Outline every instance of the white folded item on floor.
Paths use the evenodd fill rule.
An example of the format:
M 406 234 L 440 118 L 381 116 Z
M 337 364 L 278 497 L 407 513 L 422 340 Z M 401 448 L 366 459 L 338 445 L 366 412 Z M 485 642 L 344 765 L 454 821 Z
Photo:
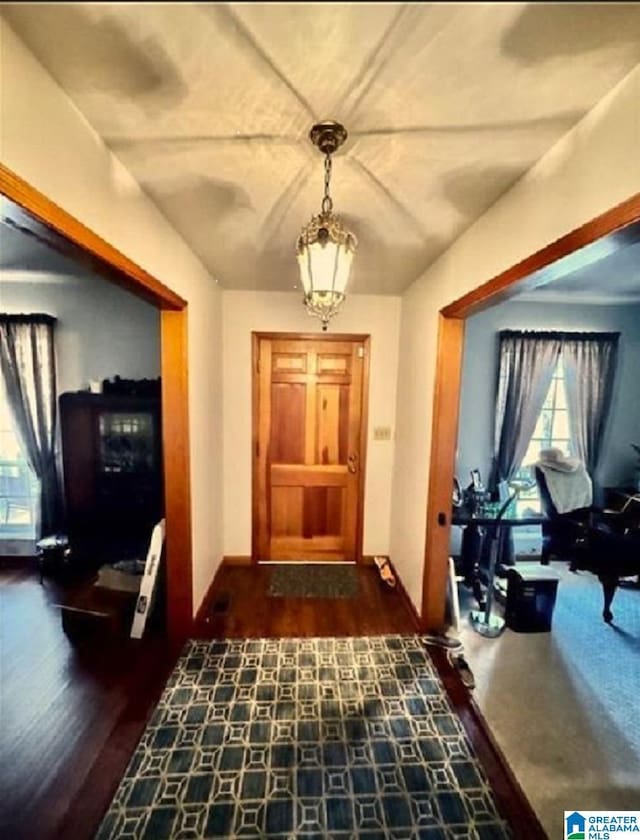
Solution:
M 139 592 L 142 579 L 142 575 L 119 570 L 110 565 L 103 565 L 98 572 L 98 578 L 94 585 L 95 587 L 112 590 L 135 593 Z

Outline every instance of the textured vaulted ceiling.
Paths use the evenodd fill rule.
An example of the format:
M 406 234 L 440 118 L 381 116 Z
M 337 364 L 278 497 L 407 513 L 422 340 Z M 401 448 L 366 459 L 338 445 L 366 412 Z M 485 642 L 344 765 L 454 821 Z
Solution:
M 336 208 L 358 236 L 360 245 L 354 266 L 352 291 L 397 294 L 415 280 L 434 259 L 640 61 L 640 6 L 636 4 L 132 4 L 5 4 L 1 12 L 226 289 L 293 289 L 297 282 L 294 243 L 300 228 L 319 207 L 322 190 L 322 157 L 307 140 L 310 127 L 318 119 L 337 119 L 345 124 L 351 136 L 334 161 L 332 189 Z

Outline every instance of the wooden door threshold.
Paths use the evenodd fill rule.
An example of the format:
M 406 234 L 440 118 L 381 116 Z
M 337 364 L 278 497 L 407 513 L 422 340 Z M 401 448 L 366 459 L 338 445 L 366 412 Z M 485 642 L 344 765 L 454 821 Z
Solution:
M 357 565 L 356 561 L 342 560 L 271 560 L 267 561 L 258 561 L 258 565 L 262 566 L 277 565 L 328 565 L 333 566 L 342 565 L 355 566 Z

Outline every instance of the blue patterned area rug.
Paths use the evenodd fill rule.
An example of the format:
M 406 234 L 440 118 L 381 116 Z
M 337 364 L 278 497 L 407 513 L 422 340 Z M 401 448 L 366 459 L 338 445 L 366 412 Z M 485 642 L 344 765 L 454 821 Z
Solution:
M 97 835 L 100 840 L 130 838 L 153 840 L 200 838 L 254 838 L 356 840 L 380 840 L 384 838 L 482 840 L 512 837 L 499 815 L 488 782 L 419 637 L 397 635 L 362 638 L 189 641 L 150 720 Z

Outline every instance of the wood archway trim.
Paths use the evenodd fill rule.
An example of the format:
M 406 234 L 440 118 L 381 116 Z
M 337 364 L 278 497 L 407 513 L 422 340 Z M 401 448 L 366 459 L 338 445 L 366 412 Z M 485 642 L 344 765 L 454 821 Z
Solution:
M 33 220 L 32 234 L 49 241 L 51 245 L 80 260 L 110 281 L 161 309 L 161 350 L 163 461 L 165 494 L 167 595 L 167 627 L 171 641 L 178 643 L 190 634 L 193 622 L 191 520 L 189 442 L 187 302 L 7 167 L 0 163 L 0 193 L 26 211 Z
M 586 263 L 595 261 L 615 247 L 640 241 L 640 192 L 606 212 L 543 248 L 440 310 L 433 410 L 421 615 L 421 624 L 425 631 L 438 632 L 444 627 L 450 533 L 451 489 L 453 485 L 458 429 L 465 319 L 484 309 L 507 300 L 515 295 L 548 282 Z M 445 524 L 440 524 L 443 515 Z

